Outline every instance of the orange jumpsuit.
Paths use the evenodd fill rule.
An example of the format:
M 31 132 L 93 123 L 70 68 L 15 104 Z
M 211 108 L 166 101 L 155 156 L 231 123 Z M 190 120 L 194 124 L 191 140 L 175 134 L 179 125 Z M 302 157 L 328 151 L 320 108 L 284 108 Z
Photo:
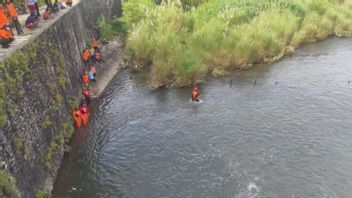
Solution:
M 83 83 L 84 84 L 88 84 L 90 82 L 89 78 L 90 77 L 86 74 L 83 75 L 83 81 L 82 79 Z
M 84 106 L 80 107 L 81 114 L 81 118 L 83 122 L 84 125 L 87 125 L 89 117 L 88 107 L 87 106 Z
M 7 8 L 9 11 L 10 16 L 14 18 L 16 18 L 18 15 L 15 7 L 12 3 L 8 3 L 10 4 L 7 4 Z
M 198 92 L 195 88 L 192 92 L 192 101 L 196 101 L 198 98 Z
M 1 6 L 0 8 L 0 40 L 7 39 L 13 39 L 14 37 L 13 33 L 12 32 L 10 27 L 9 26 L 10 24 L 8 19 L 5 13 L 5 12 Z M 7 25 L 10 28 L 6 28 Z
M 81 114 L 80 110 L 78 109 L 79 110 L 75 110 L 73 113 L 73 115 L 77 128 L 81 128 L 82 123 Z
M 84 50 L 83 55 L 82 53 L 83 59 L 84 61 L 88 61 L 90 57 L 90 54 L 89 50 Z

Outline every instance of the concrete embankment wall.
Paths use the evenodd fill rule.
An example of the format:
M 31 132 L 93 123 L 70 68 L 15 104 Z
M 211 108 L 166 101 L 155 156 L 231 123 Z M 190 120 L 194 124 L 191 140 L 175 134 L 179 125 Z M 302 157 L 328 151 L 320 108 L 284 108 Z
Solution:
M 6 56 L 0 64 L 0 157 L 1 171 L 8 172 L 16 179 L 16 185 L 22 197 L 34 197 L 35 192 L 40 188 L 50 192 L 63 156 L 65 136 L 70 127 L 71 104 L 74 99 L 78 97 L 81 89 L 79 77 L 82 71 L 81 52 L 84 46 L 91 41 L 90 36 L 97 33 L 97 26 L 98 18 L 103 15 L 108 19 L 121 14 L 120 0 L 83 0 L 39 34 L 30 39 L 23 47 Z

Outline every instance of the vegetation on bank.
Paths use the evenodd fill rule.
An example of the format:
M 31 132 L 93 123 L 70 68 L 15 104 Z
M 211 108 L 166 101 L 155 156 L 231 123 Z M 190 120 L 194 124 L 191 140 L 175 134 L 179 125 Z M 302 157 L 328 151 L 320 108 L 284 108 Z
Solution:
M 117 36 L 119 36 L 121 33 L 125 33 L 125 29 L 126 29 L 123 22 L 122 22 L 120 18 L 113 18 L 113 19 L 108 21 L 104 16 L 103 16 L 99 18 L 98 25 L 100 36 L 103 41 L 107 41 L 112 39 Z
M 232 70 L 240 68 L 249 68 L 258 63 L 270 63 L 293 51 L 302 44 L 314 42 L 324 39 L 332 35 L 341 36 L 352 36 L 352 3 L 347 3 L 335 0 L 224 0 L 178 0 L 160 1 L 156 3 L 151 0 L 128 0 L 123 3 L 123 15 L 122 19 L 126 26 L 128 33 L 126 44 L 128 56 L 133 67 L 138 70 L 145 69 L 150 70 L 150 78 L 152 85 L 156 87 L 170 84 L 174 86 L 187 86 L 201 79 L 204 75 L 209 74 L 216 76 L 225 76 Z
M 71 119 L 67 119 L 66 122 L 61 125 L 61 128 L 57 136 L 52 140 L 44 157 L 43 161 L 45 168 L 49 171 L 53 170 L 52 169 L 53 162 L 53 158 L 58 151 L 60 147 L 64 146 L 69 143 L 69 142 L 71 139 L 74 132 L 74 129 L 72 125 L 72 121 Z
M 50 193 L 46 190 L 42 189 L 38 189 L 35 194 L 34 197 L 35 198 L 50 198 Z
M 3 171 L 0 171 L 0 197 L 5 197 L 14 198 L 19 197 L 19 194 L 16 187 L 16 183 L 14 178 L 8 173 Z

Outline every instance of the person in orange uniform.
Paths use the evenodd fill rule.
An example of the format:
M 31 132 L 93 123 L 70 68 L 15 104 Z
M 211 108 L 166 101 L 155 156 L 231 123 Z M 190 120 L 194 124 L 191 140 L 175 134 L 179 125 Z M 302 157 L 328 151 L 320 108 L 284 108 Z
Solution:
M 89 78 L 88 72 L 84 70 L 83 72 L 82 81 L 83 85 L 87 87 L 88 86 L 90 81 Z
M 97 62 L 101 62 L 105 63 L 105 61 L 103 60 L 101 55 L 100 52 L 95 52 L 95 59 Z
M 0 4 L 0 43 L 2 46 L 2 48 L 8 48 L 10 43 L 14 40 L 14 36 L 12 31 L 10 25 L 9 21 L 5 13 L 5 11 L 3 7 L 4 6 L 1 2 Z
M 100 52 L 99 47 L 98 49 L 97 41 L 95 37 L 93 37 L 92 40 L 92 47 L 94 48 L 95 52 Z
M 89 115 L 88 108 L 86 104 L 85 104 L 80 107 L 81 117 L 82 120 L 84 125 L 87 125 L 89 117 Z
M 22 31 L 21 25 L 18 19 L 18 14 L 16 9 L 14 5 L 13 4 L 13 0 L 7 0 L 6 5 L 8 12 L 9 10 L 9 15 L 11 18 L 12 22 L 14 25 L 17 31 L 18 35 L 24 34 L 23 29 Z
M 90 53 L 88 49 L 86 47 L 83 51 L 82 56 L 84 62 L 87 67 L 88 67 L 88 65 L 90 57 Z
M 195 83 L 193 88 L 192 95 L 192 101 L 194 101 L 198 102 L 199 100 L 198 90 L 197 83 Z
M 75 108 L 73 112 L 73 115 L 77 128 L 81 128 L 82 122 L 81 113 L 80 109 L 76 108 Z

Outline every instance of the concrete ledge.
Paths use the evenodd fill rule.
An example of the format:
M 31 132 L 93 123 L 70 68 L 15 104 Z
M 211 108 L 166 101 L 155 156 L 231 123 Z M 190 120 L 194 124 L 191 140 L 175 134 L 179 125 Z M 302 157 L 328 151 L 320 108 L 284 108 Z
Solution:
M 75 11 L 75 10 L 80 2 L 80 0 L 73 0 L 73 6 L 71 7 L 67 7 L 66 9 L 60 10 L 60 12 L 56 14 L 54 18 L 50 20 L 44 20 L 41 18 L 39 23 L 39 27 L 33 30 L 27 30 L 25 31 L 27 35 L 23 36 L 20 36 L 16 35 L 16 32 L 14 32 L 15 36 L 15 38 L 14 42 L 12 42 L 10 47 L 6 49 L 0 48 L 0 62 L 1 62 L 7 57 L 14 52 L 22 48 L 26 45 L 32 40 L 36 38 L 52 25 L 59 21 L 62 16 L 71 11 Z M 29 15 L 21 15 L 20 18 L 24 18 L 25 21 Z M 20 25 L 24 26 L 24 23 Z M 24 28 L 26 27 L 21 27 Z

